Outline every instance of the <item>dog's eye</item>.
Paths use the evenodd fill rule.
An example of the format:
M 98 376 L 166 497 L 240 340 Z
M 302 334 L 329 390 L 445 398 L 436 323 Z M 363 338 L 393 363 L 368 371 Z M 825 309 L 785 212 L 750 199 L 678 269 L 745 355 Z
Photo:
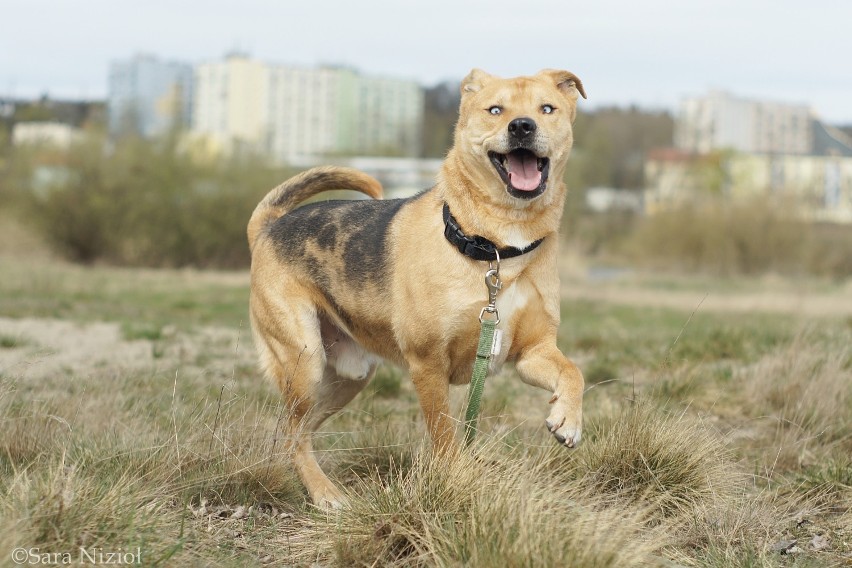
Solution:
M 555 110 L 553 106 L 551 105 L 546 104 L 541 107 L 542 112 L 545 114 L 551 114 Z
M 493 106 L 488 109 L 488 111 L 493 115 L 498 115 L 502 113 L 502 108 L 499 106 Z

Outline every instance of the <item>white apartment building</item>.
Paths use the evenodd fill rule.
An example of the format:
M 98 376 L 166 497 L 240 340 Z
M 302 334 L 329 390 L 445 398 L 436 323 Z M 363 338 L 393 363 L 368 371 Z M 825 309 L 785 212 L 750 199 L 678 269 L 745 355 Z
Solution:
M 808 106 L 746 99 L 737 97 L 723 91 L 712 91 L 705 96 L 688 98 L 682 102 L 675 129 L 675 143 L 680 150 L 702 154 L 721 149 L 728 149 L 748 153 L 805 155 L 813 153 L 813 114 Z
M 269 67 L 269 122 L 268 153 L 277 160 L 284 162 L 299 162 L 311 156 L 323 155 L 340 151 L 338 140 L 340 135 L 339 114 L 343 84 L 339 72 L 329 69 L 303 69 L 281 66 Z
M 356 153 L 360 149 L 365 149 L 369 152 L 385 155 L 412 156 L 418 154 L 423 117 L 424 98 L 422 89 L 414 82 L 385 78 L 359 77 L 353 112 L 354 136 L 352 142 L 352 151 Z
M 196 69 L 195 104 L 192 129 L 194 136 L 205 138 L 216 151 L 231 152 L 240 147 L 246 147 L 265 153 L 280 163 L 303 164 L 318 156 L 341 155 L 375 155 L 414 156 L 418 154 L 423 120 L 423 91 L 415 81 L 363 76 L 351 69 L 330 67 L 309 69 L 280 65 L 270 65 L 235 55 L 223 61 L 203 64 Z
M 267 65 L 238 54 L 231 54 L 222 61 L 205 63 L 197 66 L 195 74 L 195 91 L 192 127 L 193 134 L 203 137 L 217 150 L 228 153 L 243 149 L 261 152 L 266 152 L 270 121 L 269 110 L 269 69 Z
M 415 81 L 364 76 L 348 68 L 332 68 L 304 69 L 279 65 L 270 67 L 270 123 L 269 154 L 278 161 L 297 164 L 309 162 L 313 157 L 327 155 L 369 155 L 414 156 L 418 154 L 423 120 L 423 91 Z

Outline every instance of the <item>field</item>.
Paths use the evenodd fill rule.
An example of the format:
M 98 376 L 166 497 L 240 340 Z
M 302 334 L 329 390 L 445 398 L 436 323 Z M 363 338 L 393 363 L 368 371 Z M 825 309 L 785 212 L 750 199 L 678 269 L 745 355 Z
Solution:
M 144 565 L 291 566 L 831 566 L 852 565 L 852 289 L 849 284 L 772 278 L 729 280 L 603 272 L 591 281 L 565 259 L 560 347 L 580 365 L 587 379 L 585 441 L 575 452 L 558 448 L 543 426 L 549 394 L 521 384 L 510 368 L 487 380 L 480 434 L 473 450 L 450 462 L 431 457 L 413 390 L 401 371 L 384 367 L 357 401 L 325 425 L 318 444 L 325 470 L 348 492 L 349 506 L 332 514 L 311 507 L 289 461 L 278 395 L 258 374 L 247 317 L 247 273 L 79 267 L 41 255 L 0 255 L 0 565 L 80 559 L 81 551 L 132 555 Z M 462 414 L 463 388 L 454 393 L 456 416 Z

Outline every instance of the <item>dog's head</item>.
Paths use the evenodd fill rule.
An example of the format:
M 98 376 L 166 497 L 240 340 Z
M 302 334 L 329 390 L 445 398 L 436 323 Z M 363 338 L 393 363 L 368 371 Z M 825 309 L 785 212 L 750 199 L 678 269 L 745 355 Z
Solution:
M 461 83 L 462 95 L 458 122 L 455 131 L 454 150 L 465 171 L 477 187 L 488 190 L 492 198 L 507 199 L 520 207 L 547 193 L 549 185 L 561 185 L 561 179 L 573 142 L 572 124 L 576 115 L 576 105 L 579 95 L 586 97 L 581 81 L 569 71 L 545 70 L 533 76 L 508 79 L 499 78 L 475 68 Z

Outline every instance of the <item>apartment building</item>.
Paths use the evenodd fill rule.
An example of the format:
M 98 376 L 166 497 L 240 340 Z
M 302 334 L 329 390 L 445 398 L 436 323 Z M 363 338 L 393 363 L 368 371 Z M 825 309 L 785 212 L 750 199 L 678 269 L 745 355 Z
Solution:
M 68 124 L 52 121 L 34 121 L 30 122 L 21 122 L 14 125 L 12 132 L 12 142 L 14 146 L 38 145 L 49 146 L 57 148 L 68 149 L 75 143 L 81 140 L 83 131 L 79 128 Z
M 220 60 L 201 63 L 194 68 L 187 64 L 163 60 L 149 55 L 140 55 L 110 64 L 108 111 L 110 134 L 133 132 L 146 137 L 155 137 L 177 127 L 188 130 L 194 144 L 214 154 L 249 151 L 267 155 L 279 163 L 305 164 L 318 156 L 361 155 L 411 157 L 419 155 L 423 121 L 424 92 L 415 81 L 394 78 L 367 76 L 347 67 L 302 68 L 259 61 L 240 53 L 232 53 Z
M 241 147 L 264 153 L 280 163 L 303 164 L 318 156 L 341 155 L 371 155 L 416 156 L 419 150 L 423 118 L 423 91 L 415 81 L 364 76 L 351 69 L 336 67 L 304 68 L 259 62 L 242 55 L 231 55 L 223 61 L 200 64 L 196 72 L 192 135 L 206 139 L 213 149 L 229 152 Z
M 682 150 L 701 154 L 721 149 L 750 153 L 808 155 L 814 152 L 813 114 L 807 105 L 754 100 L 738 97 L 722 91 L 712 91 L 704 96 L 687 98 L 682 102 L 675 126 L 675 145 Z
M 109 67 L 107 108 L 109 132 L 113 135 L 131 132 L 147 137 L 159 136 L 173 128 L 187 128 L 191 123 L 192 110 L 193 70 L 191 65 L 181 62 L 164 60 L 152 55 L 140 54 L 126 60 L 112 61 Z
M 269 71 L 269 132 L 267 146 L 269 155 L 281 162 L 301 162 L 312 156 L 340 153 L 343 149 L 341 117 L 340 112 L 347 97 L 347 82 L 342 74 L 332 69 L 305 69 L 282 66 L 270 66 Z
M 243 150 L 266 152 L 270 121 L 269 103 L 270 95 L 270 75 L 268 65 L 234 52 L 221 61 L 203 63 L 196 67 L 192 127 L 192 134 L 206 140 L 215 151 L 227 153 Z
M 645 211 L 649 214 L 688 203 L 695 205 L 707 200 L 722 198 L 734 202 L 745 202 L 759 196 L 795 202 L 797 213 L 806 219 L 842 223 L 852 223 L 852 157 L 840 155 L 813 155 L 742 153 L 726 155 L 697 154 L 675 149 L 657 149 L 648 154 L 645 164 Z
M 350 152 L 357 153 L 360 148 L 369 153 L 394 156 L 413 156 L 419 153 L 423 117 L 424 97 L 422 88 L 414 82 L 388 78 L 374 77 L 356 77 L 355 103 L 344 110 L 353 114 L 343 117 L 354 126 L 349 142 Z

